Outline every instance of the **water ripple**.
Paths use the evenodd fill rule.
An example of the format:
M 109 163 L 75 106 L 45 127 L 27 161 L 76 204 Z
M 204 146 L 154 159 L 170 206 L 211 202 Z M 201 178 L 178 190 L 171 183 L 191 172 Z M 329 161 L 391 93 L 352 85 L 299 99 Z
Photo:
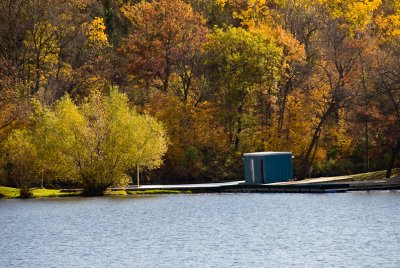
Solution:
M 313 195 L 305 194 L 220 194 L 166 195 L 159 198 L 122 199 L 118 198 L 84 198 L 29 200 L 0 200 L 0 267 L 219 267 L 360 267 L 397 267 L 400 262 L 400 239 L 399 222 L 400 192 L 353 193 Z

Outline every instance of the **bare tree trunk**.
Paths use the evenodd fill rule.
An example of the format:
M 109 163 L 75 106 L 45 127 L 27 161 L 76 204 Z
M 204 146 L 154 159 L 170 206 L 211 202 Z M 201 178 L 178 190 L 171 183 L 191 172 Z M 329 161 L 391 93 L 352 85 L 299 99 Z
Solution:
M 235 151 L 237 152 L 239 149 L 240 141 L 240 137 L 239 137 L 241 133 L 242 129 L 242 120 L 243 108 L 243 104 L 240 104 L 238 108 L 237 128 L 237 130 L 235 138 L 234 147 L 235 145 Z
M 392 173 L 392 170 L 394 166 L 396 158 L 400 150 L 400 138 L 397 142 L 396 147 L 392 149 L 391 156 L 390 160 L 389 160 L 386 172 L 386 178 L 390 178 Z
M 39 52 L 36 58 L 36 70 L 35 85 L 34 89 L 32 93 L 34 94 L 34 93 L 38 92 L 40 85 L 40 59 Z
M 291 77 L 286 83 L 286 84 L 282 93 L 282 94 L 279 106 L 278 123 L 278 127 L 277 131 L 278 137 L 278 143 L 280 139 L 282 134 L 284 120 L 286 109 L 287 98 L 290 90 L 292 86 L 292 81 Z
M 365 122 L 365 154 L 366 168 L 368 173 L 370 171 L 370 167 L 369 150 L 369 140 L 368 123 L 368 119 L 366 119 Z
M 183 96 L 183 100 L 186 105 L 188 99 L 189 93 L 189 91 L 191 84 L 193 76 L 192 69 L 193 71 L 193 65 L 190 71 L 186 70 L 185 70 L 183 66 L 182 70 L 183 69 L 180 75 L 182 82 Z
M 310 164 L 312 159 L 311 154 L 313 150 L 316 145 L 321 133 L 322 127 L 328 117 L 330 113 L 331 109 L 329 109 L 324 115 L 321 119 L 313 134 L 313 136 L 310 144 L 308 148 L 305 156 L 303 161 L 303 165 L 297 179 L 300 180 L 305 178 L 309 169 Z
M 370 170 L 369 148 L 369 140 L 368 121 L 368 116 L 365 116 L 365 141 L 365 163 L 366 171 L 369 172 Z M 368 109 L 368 101 L 367 90 L 367 86 L 365 78 L 366 77 L 364 67 L 363 63 L 361 68 L 362 74 L 362 80 L 364 100 L 364 110 L 367 115 Z

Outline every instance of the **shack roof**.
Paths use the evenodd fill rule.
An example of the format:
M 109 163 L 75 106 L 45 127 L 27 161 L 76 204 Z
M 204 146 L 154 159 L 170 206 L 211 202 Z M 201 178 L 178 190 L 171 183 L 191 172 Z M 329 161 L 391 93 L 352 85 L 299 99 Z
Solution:
M 251 153 L 246 153 L 242 154 L 245 156 L 261 156 L 278 155 L 292 155 L 292 152 L 255 152 Z

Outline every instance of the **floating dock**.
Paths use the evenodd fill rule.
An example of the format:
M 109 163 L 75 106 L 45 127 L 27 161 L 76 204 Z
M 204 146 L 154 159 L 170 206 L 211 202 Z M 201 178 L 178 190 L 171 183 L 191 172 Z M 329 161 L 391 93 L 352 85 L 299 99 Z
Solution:
M 157 185 L 129 186 L 124 190 L 140 191 L 151 190 L 167 190 L 190 191 L 193 193 L 234 193 L 242 192 L 245 193 L 335 193 L 353 191 L 393 190 L 400 190 L 400 177 L 393 178 L 388 180 L 362 181 L 350 181 L 350 177 L 336 177 L 332 178 L 323 178 L 311 179 L 300 181 L 294 181 L 277 183 L 263 184 L 250 184 L 243 181 L 238 181 L 223 183 L 190 184 L 170 185 Z

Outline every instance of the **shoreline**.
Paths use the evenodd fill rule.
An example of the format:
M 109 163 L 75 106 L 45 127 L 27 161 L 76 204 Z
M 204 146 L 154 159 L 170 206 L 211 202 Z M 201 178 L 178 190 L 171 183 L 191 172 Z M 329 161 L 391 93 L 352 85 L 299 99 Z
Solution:
M 377 191 L 400 190 L 400 180 L 390 182 L 382 182 L 346 183 L 331 183 L 287 184 L 280 185 L 276 184 L 248 184 L 240 183 L 234 185 L 211 187 L 188 187 L 182 188 L 178 187 L 165 189 L 146 189 L 142 188 L 134 189 L 130 188 L 125 190 L 119 189 L 114 189 L 108 190 L 105 194 L 99 197 L 121 197 L 132 198 L 149 196 L 154 195 L 177 194 L 190 194 L 213 193 L 302 193 L 307 194 L 340 193 L 360 191 Z M 26 199 L 61 198 L 84 197 L 80 191 L 66 191 L 55 189 L 39 189 L 32 189 L 32 196 Z M 0 199 L 23 199 L 19 197 L 19 188 L 3 187 L 0 186 Z
M 394 177 L 388 179 L 384 178 L 384 171 L 380 171 L 344 176 L 314 178 L 297 181 L 293 181 L 263 184 L 247 184 L 242 181 L 237 181 L 221 183 L 188 184 L 170 185 L 143 185 L 138 187 L 134 185 L 129 185 L 126 187 L 113 187 L 108 189 L 102 196 L 109 197 L 134 197 L 150 195 L 175 194 L 215 193 L 333 193 L 359 191 L 400 190 L 400 177 L 398 174 L 399 170 L 396 170 Z M 53 189 L 31 188 L 32 195 L 28 198 L 53 198 L 76 197 L 84 197 L 82 194 L 82 189 Z M 0 186 L 0 199 L 19 199 L 19 188 Z
M 191 191 L 167 190 L 129 190 L 112 189 L 104 193 L 103 197 L 137 197 L 149 195 L 174 194 L 191 194 Z M 32 188 L 32 196 L 26 199 L 56 198 L 86 197 L 82 195 L 82 190 L 77 189 L 77 190 L 52 189 L 40 188 Z M 0 199 L 24 199 L 19 196 L 19 188 L 0 186 Z

